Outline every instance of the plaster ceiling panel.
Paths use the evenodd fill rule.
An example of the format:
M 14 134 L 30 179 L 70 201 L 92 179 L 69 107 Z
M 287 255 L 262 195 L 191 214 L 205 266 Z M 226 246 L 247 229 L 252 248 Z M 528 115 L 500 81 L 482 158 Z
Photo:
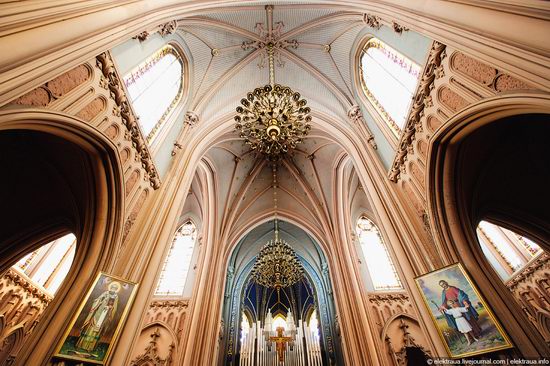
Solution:
M 296 36 L 298 42 L 303 42 L 317 44 L 321 45 L 330 44 L 341 35 L 346 32 L 357 23 L 357 24 L 361 24 L 361 21 L 354 22 L 347 20 L 341 20 L 322 24 Z
M 319 180 L 323 189 L 323 193 L 327 204 L 327 208 L 332 212 L 333 208 L 332 204 L 335 190 L 333 176 L 335 169 L 336 160 L 342 155 L 343 151 L 339 145 L 335 144 L 327 144 L 318 150 L 315 156 L 316 156 L 314 163 L 318 172 Z
M 223 12 L 207 14 L 206 18 L 207 17 L 230 24 L 234 26 L 242 28 L 251 32 L 256 33 L 254 29 L 257 23 L 266 23 L 266 14 L 264 6 L 258 6 L 257 9 L 252 9 L 245 11 L 238 9 L 240 8 L 229 9 Z
M 211 49 L 207 46 L 200 40 L 194 36 L 189 33 L 185 32 L 179 31 L 190 50 L 192 55 L 193 63 L 193 90 L 190 91 L 191 95 L 195 93 L 201 82 L 205 74 L 211 58 Z
M 254 59 L 246 65 L 222 86 L 212 97 L 207 103 L 207 108 L 202 112 L 204 120 L 209 120 L 229 112 L 235 112 L 235 108 L 240 104 L 239 102 L 248 92 L 253 90 L 258 87 L 266 85 L 269 82 L 267 68 L 260 69 L 257 65 L 258 60 Z
M 309 197 L 307 192 L 302 185 L 303 183 L 299 181 L 299 178 L 304 178 L 301 171 L 299 175 L 292 174 L 286 167 L 280 167 L 278 174 L 278 179 L 280 184 L 282 188 L 287 190 L 291 194 L 295 196 L 295 198 L 303 202 L 309 207 L 311 207 L 311 201 Z M 307 188 L 308 190 L 309 182 L 306 177 L 305 183 Z
M 192 184 L 191 188 L 189 192 L 185 201 L 185 204 L 182 210 L 182 214 L 181 216 L 182 220 L 189 218 L 190 214 L 193 214 L 193 217 L 198 219 L 202 221 L 203 214 L 201 205 L 199 200 L 200 194 L 200 189 L 197 188 L 195 184 Z M 195 222 L 196 226 L 197 224 L 200 228 L 201 222 Z M 195 182 L 196 178 L 192 181 Z
M 352 97 L 347 86 L 331 58 L 331 54 L 328 53 L 321 49 L 316 49 L 301 47 L 290 51 L 309 63 L 328 78 L 345 94 L 351 98 Z
M 312 21 L 318 18 L 323 17 L 337 13 L 334 9 L 324 8 L 310 8 L 287 6 L 283 6 L 281 7 L 275 7 L 273 15 L 274 22 L 282 21 L 284 25 L 283 31 L 285 33 L 295 28 Z
M 298 91 L 308 102 L 312 110 L 316 109 L 327 114 L 340 116 L 346 119 L 346 114 L 347 110 L 327 87 L 320 81 L 303 68 L 287 59 L 284 58 L 285 64 L 283 68 L 276 67 L 275 74 L 275 82 L 281 84 L 291 87 L 294 91 Z
M 209 69 L 208 69 L 197 95 L 201 98 L 212 88 L 216 86 L 214 85 L 232 68 L 243 58 L 252 52 L 251 50 L 245 51 L 239 48 L 239 49 L 223 52 L 213 58 Z M 221 85 L 221 90 L 226 89 L 227 82 L 226 85 Z M 234 94 L 235 90 L 227 90 L 227 92 Z
M 248 210 L 247 207 L 252 205 L 254 201 L 260 199 L 262 192 L 267 191 L 273 192 L 270 188 L 272 185 L 272 181 L 271 168 L 268 166 L 263 166 L 256 176 L 251 177 L 253 180 L 248 187 L 242 185 L 247 183 L 249 179 L 249 172 L 251 172 L 253 167 L 257 165 L 255 161 L 250 164 L 245 164 L 250 166 L 250 167 L 243 176 L 236 176 L 234 184 L 235 188 L 234 193 L 241 191 L 244 193 L 240 199 L 240 202 L 233 201 L 239 197 L 234 195 L 232 206 L 237 207 L 239 211 Z M 273 205 L 272 193 L 271 194 L 271 208 Z
M 373 212 L 372 208 L 364 189 L 358 179 L 356 174 L 353 174 L 353 179 L 350 191 L 351 196 L 351 213 L 352 217 L 358 217 L 362 214 L 369 212 Z
M 297 254 L 320 272 L 322 266 L 322 262 L 319 245 L 304 231 L 298 227 L 285 221 L 279 220 L 280 237 L 291 245 Z M 235 273 L 239 273 L 252 259 L 256 257 L 260 250 L 268 241 L 272 240 L 274 236 L 273 221 L 268 221 L 256 227 L 246 234 L 240 242 L 236 254 L 236 260 Z
M 244 159 L 246 154 L 250 152 L 249 146 L 244 143 L 242 139 L 238 136 L 237 132 L 230 131 L 226 137 L 226 139 L 223 143 L 223 146 L 233 152 L 237 156 L 242 159 Z
M 224 215 L 223 210 L 225 206 L 231 186 L 233 172 L 235 167 L 234 159 L 234 155 L 226 149 L 215 147 L 208 151 L 208 157 L 215 166 L 215 172 L 217 184 L 216 187 L 217 189 L 216 194 L 218 195 L 217 199 L 218 215 Z
M 256 218 L 258 214 L 268 212 L 273 209 L 273 200 L 272 191 L 268 189 L 262 196 L 255 200 L 253 204 L 249 206 L 247 210 L 243 212 L 234 226 L 237 227 L 245 227 Z M 279 189 L 278 194 L 278 198 L 280 202 L 278 206 L 281 211 L 292 212 L 292 215 L 299 217 L 320 230 L 319 220 L 308 212 L 301 203 L 285 192 Z
M 239 163 L 235 172 L 235 176 L 233 179 L 231 194 L 231 205 L 237 205 L 242 206 L 247 199 L 251 199 L 267 188 L 271 185 L 271 177 L 261 172 L 256 176 L 252 176 L 253 172 L 261 162 L 256 159 L 253 154 L 247 154 Z M 235 201 L 240 193 L 244 193 L 239 203 Z M 243 185 L 249 184 L 248 188 Z
M 312 190 L 321 204 L 331 210 L 332 206 L 333 188 L 333 183 L 332 168 L 335 163 L 334 159 L 341 155 L 343 151 L 340 146 L 332 142 L 328 142 L 316 139 L 309 140 L 319 142 L 319 149 L 315 149 L 315 157 L 313 160 L 306 156 L 301 154 L 296 156 L 294 160 L 296 166 L 301 171 L 303 176 L 307 181 Z
M 354 27 L 343 34 L 331 44 L 331 54 L 346 83 L 352 91 L 353 79 L 351 67 L 353 56 L 351 52 L 355 41 L 359 33 L 363 28 L 363 24 L 359 23 Z
M 212 49 L 215 48 L 220 49 L 232 46 L 240 46 L 243 41 L 249 41 L 250 39 L 239 34 L 233 33 L 225 29 L 211 25 L 198 25 L 194 24 L 188 26 L 182 25 L 181 27 L 184 31 L 192 34 L 199 38 Z

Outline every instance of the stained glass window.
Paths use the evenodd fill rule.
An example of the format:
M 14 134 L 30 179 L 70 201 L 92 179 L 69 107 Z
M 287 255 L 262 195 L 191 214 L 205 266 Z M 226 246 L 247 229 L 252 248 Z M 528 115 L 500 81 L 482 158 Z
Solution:
M 76 237 L 72 234 L 68 234 L 43 246 L 37 250 L 30 253 L 19 260 L 14 266 L 17 270 L 22 272 L 33 282 L 46 290 L 49 294 L 53 295 L 58 289 L 69 271 L 75 255 L 76 245 Z
M 184 70 L 183 59 L 176 49 L 170 45 L 166 45 L 151 56 L 123 78 L 134 110 L 139 118 L 139 122 L 143 132 L 149 142 L 153 139 L 154 136 L 176 105 L 181 99 L 183 92 L 183 74 Z
M 155 294 L 163 296 L 182 296 L 190 266 L 197 235 L 195 225 L 189 220 L 178 229 L 174 237 L 166 259 L 163 266 Z
M 357 222 L 356 231 L 372 282 L 375 290 L 390 290 L 401 289 L 402 286 L 392 260 L 378 228 L 372 221 L 362 216 Z
M 364 93 L 386 122 L 394 134 L 398 136 L 405 123 L 421 71 L 420 66 L 386 44 L 376 38 L 371 38 L 366 43 L 360 55 L 360 77 Z

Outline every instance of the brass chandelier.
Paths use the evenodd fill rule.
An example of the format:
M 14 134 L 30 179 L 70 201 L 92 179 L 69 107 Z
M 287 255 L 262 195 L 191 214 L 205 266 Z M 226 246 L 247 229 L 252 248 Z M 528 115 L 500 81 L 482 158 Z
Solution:
M 275 238 L 267 243 L 261 250 L 259 254 L 256 262 L 253 268 L 253 280 L 257 283 L 263 286 L 279 290 L 283 288 L 291 286 L 301 280 L 303 276 L 303 268 L 296 254 L 289 244 L 279 238 L 277 221 L 275 221 Z
M 268 242 L 260 251 L 256 261 L 252 270 L 252 280 L 265 287 L 274 288 L 279 292 L 280 289 L 291 286 L 301 280 L 303 276 L 303 268 L 295 252 L 290 245 L 279 237 L 279 230 L 277 216 L 277 162 L 273 162 L 272 166 L 273 172 L 273 191 L 275 218 L 274 223 L 274 239 Z
M 309 132 L 311 119 L 310 108 L 306 106 L 307 101 L 301 98 L 300 94 L 288 87 L 275 84 L 274 79 L 274 42 L 268 42 L 266 46 L 269 62 L 269 70 L 270 84 L 256 89 L 241 100 L 241 105 L 236 108 L 237 114 L 234 118 L 236 122 L 235 128 L 251 149 L 263 153 L 270 161 L 279 160 L 282 155 L 295 148 Z

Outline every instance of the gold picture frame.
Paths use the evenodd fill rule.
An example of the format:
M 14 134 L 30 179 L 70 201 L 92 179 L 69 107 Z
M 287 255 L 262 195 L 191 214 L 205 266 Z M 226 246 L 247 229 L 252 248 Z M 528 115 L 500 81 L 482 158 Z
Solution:
M 99 272 L 69 325 L 55 351 L 54 358 L 80 361 L 93 364 L 104 365 L 108 362 L 113 347 L 125 322 L 130 307 L 133 302 L 139 284 L 103 272 Z
M 450 357 L 455 359 L 493 352 L 514 347 L 511 341 L 463 267 L 459 262 L 414 278 L 415 282 L 434 323 Z

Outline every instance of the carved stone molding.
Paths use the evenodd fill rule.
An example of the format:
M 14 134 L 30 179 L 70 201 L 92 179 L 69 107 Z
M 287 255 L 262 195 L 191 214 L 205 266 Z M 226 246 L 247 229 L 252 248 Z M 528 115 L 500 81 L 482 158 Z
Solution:
M 54 298 L 49 295 L 42 290 L 37 287 L 31 282 L 27 280 L 24 276 L 18 273 L 13 269 L 9 269 L 4 275 L 4 277 L 11 280 L 15 285 L 19 286 L 28 293 L 37 298 L 41 300 L 43 303 L 48 304 Z
M 368 26 L 372 28 L 374 28 L 378 30 L 381 28 L 380 17 L 370 14 L 364 14 L 363 17 L 363 22 Z
M 177 27 L 177 20 L 173 20 L 158 26 L 160 27 L 159 32 L 160 35 L 164 37 L 165 36 L 171 34 L 172 34 L 176 31 Z
M 409 297 L 408 294 L 404 293 L 383 293 L 379 294 L 369 294 L 368 298 L 370 303 L 375 303 L 373 304 L 379 305 L 383 303 L 387 303 L 398 302 L 402 304 L 404 304 L 409 301 Z
M 360 126 L 365 129 L 367 136 L 367 141 L 372 148 L 376 150 L 377 146 L 374 136 L 367 126 L 360 108 L 358 105 L 353 105 L 348 111 L 348 117 L 351 123 L 356 124 Z
M 98 68 L 100 68 L 104 76 L 108 81 L 108 86 L 112 98 L 115 102 L 117 107 L 117 111 L 120 115 L 128 132 L 143 167 L 147 173 L 150 184 L 154 189 L 160 188 L 160 177 L 155 167 L 146 142 L 138 125 L 138 119 L 131 108 L 123 87 L 123 83 L 117 73 L 113 62 L 109 53 L 105 52 L 96 57 Z
M 161 24 L 152 30 L 145 30 L 131 38 L 139 40 L 141 42 L 142 42 L 148 39 L 153 33 L 157 32 L 163 37 L 167 36 L 167 35 L 175 33 L 177 26 L 177 20 L 173 20 L 166 23 Z
M 394 31 L 400 35 L 404 32 L 409 31 L 409 28 L 406 27 L 399 24 L 394 21 L 392 21 L 392 27 Z
M 185 114 L 184 120 L 184 124 L 192 127 L 196 125 L 199 121 L 199 117 L 195 112 L 191 111 L 187 111 Z
M 42 289 L 33 284 L 27 277 L 16 269 L 10 268 L 0 279 L 0 364 L 5 365 L 13 364 L 23 345 L 38 323 L 44 311 L 53 298 Z
M 176 308 L 181 309 L 188 308 L 189 304 L 189 300 L 156 300 L 152 302 L 151 301 L 150 307 L 153 308 Z
M 432 100 L 430 94 L 434 88 L 434 82 L 438 74 L 442 74 L 439 70 L 442 61 L 446 56 L 445 50 L 447 46 L 439 42 L 434 41 L 428 57 L 428 59 L 414 97 L 412 106 L 406 123 L 403 129 L 396 155 L 389 173 L 389 179 L 394 182 L 398 182 L 402 166 L 407 159 L 408 147 L 414 140 L 415 133 L 419 126 L 421 119 L 424 115 L 424 110 Z
M 146 348 L 144 353 L 139 355 L 133 360 L 131 361 L 130 366 L 139 366 L 143 365 L 152 366 L 171 366 L 173 359 L 173 353 L 175 346 L 173 342 L 170 344 L 168 354 L 166 358 L 164 359 L 159 356 L 158 353 L 157 339 L 161 336 L 158 328 L 155 328 L 154 332 L 150 334 L 151 340 Z
M 519 285 L 534 277 L 540 269 L 546 268 L 550 269 L 550 255 L 547 253 L 542 253 L 532 262 L 511 278 L 506 282 L 506 286 L 511 290 L 515 290 Z
M 510 278 L 505 284 L 512 293 L 530 322 L 540 333 L 547 343 L 550 343 L 550 254 L 544 252 L 537 257 L 521 270 Z
M 142 42 L 148 39 L 150 35 L 151 34 L 147 31 L 143 31 L 137 35 L 131 38 L 139 40 L 141 42 Z
M 404 366 L 408 364 L 407 359 L 407 348 L 416 348 L 423 352 L 427 359 L 431 358 L 431 352 L 425 349 L 422 345 L 418 344 L 414 338 L 409 331 L 409 325 L 405 322 L 403 318 L 400 318 L 399 328 L 403 334 L 403 345 L 400 350 L 395 350 L 389 336 L 384 337 L 387 345 L 388 345 L 388 349 L 391 355 L 395 357 L 395 362 L 400 366 Z

